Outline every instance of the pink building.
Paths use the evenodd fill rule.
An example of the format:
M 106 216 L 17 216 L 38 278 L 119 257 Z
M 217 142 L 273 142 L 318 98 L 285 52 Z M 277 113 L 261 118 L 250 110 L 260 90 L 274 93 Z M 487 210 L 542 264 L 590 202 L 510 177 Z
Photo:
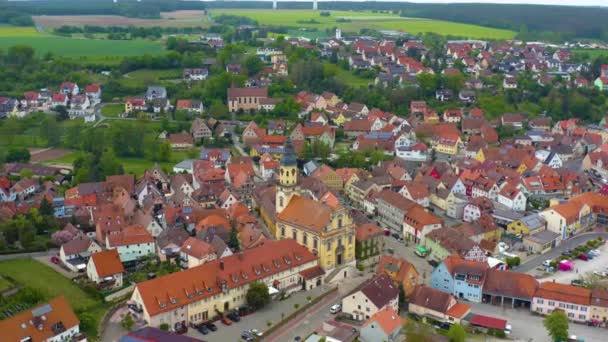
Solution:
M 591 291 L 587 289 L 575 286 L 551 282 L 541 283 L 532 300 L 531 311 L 546 315 L 552 313 L 555 309 L 559 309 L 565 312 L 570 320 L 577 322 L 585 322 L 590 319 L 591 301 Z

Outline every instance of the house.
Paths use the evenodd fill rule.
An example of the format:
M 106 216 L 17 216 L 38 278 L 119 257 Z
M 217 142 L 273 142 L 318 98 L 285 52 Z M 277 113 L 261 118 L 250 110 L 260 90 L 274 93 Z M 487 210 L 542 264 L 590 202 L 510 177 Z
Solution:
M 165 87 L 157 86 L 149 86 L 146 91 L 145 98 L 148 101 L 153 101 L 159 99 L 167 99 L 167 92 Z
M 587 228 L 592 222 L 593 213 L 589 205 L 576 201 L 571 200 L 548 208 L 539 213 L 547 223 L 547 229 L 561 235 L 562 240 L 568 237 L 571 236 L 577 231 Z
M 506 76 L 503 80 L 503 88 L 506 89 L 517 89 L 518 85 L 517 83 L 518 83 L 516 78 L 512 76 Z
M 424 318 L 428 318 L 433 320 L 451 324 L 458 323 L 470 313 L 471 309 L 469 305 L 462 303 L 458 303 L 454 296 L 431 287 L 424 285 L 417 285 L 410 299 L 408 310 L 410 313 Z
M 186 149 L 194 147 L 194 140 L 191 134 L 184 132 L 179 133 L 175 133 L 167 135 L 167 139 L 172 149 Z
M 202 114 L 204 110 L 204 109 L 202 101 L 198 100 L 191 100 L 179 99 L 181 100 L 177 100 L 175 109 L 178 111 L 183 111 L 189 113 L 198 114 Z
M 501 124 L 504 126 L 510 126 L 516 129 L 520 129 L 523 128 L 524 124 L 524 117 L 522 114 L 516 113 L 508 113 L 510 114 L 506 114 L 502 115 L 501 120 Z
M 59 253 L 59 258 L 63 264 L 72 271 L 75 272 L 84 271 L 86 268 L 87 262 L 92 254 L 102 251 L 102 248 L 96 242 L 91 239 L 83 237 L 78 237 L 61 245 Z
M 526 205 L 527 201 L 526 197 L 523 192 L 518 189 L 516 185 L 512 184 L 505 184 L 502 188 L 498 194 L 497 198 L 497 202 L 503 205 L 510 210 L 522 212 L 526 210 Z
M 72 82 L 62 82 L 59 88 L 59 92 L 66 95 L 70 96 L 77 95 L 80 91 L 80 90 L 77 84 Z
M 384 275 L 375 276 L 363 283 L 342 299 L 342 312 L 350 316 L 353 320 L 360 321 L 368 320 L 372 316 L 382 310 L 390 308 L 396 312 L 399 310 L 398 304 L 399 294 L 399 289 L 388 276 Z
M 68 98 L 66 94 L 60 93 L 56 93 L 58 94 L 53 94 L 51 100 L 51 107 L 55 108 L 56 107 L 60 106 L 67 107 L 68 102 Z
M 439 266 L 434 269 L 431 275 L 431 287 L 438 290 L 451 294 L 458 298 L 480 303 L 482 299 L 482 289 L 485 279 L 485 274 L 488 267 L 487 263 L 483 262 L 465 260 L 456 255 L 451 255 L 444 260 Z
M 543 254 L 549 251 L 553 248 L 558 245 L 561 239 L 560 234 L 554 232 L 549 230 L 541 230 L 526 236 L 523 239 L 523 244 L 528 253 Z
M 593 288 L 591 294 L 591 302 L 590 319 L 592 322 L 596 322 L 605 323 L 608 319 L 608 290 L 601 288 Z
M 463 221 L 468 222 L 476 221 L 484 214 L 488 213 L 494 208 L 492 201 L 484 196 L 476 197 L 471 200 L 464 206 L 463 215 Z
M 290 239 L 278 241 L 266 241 L 263 246 L 246 250 L 241 253 L 218 259 L 193 268 L 159 277 L 137 284 L 130 299 L 142 310 L 142 318 L 151 326 L 158 326 L 163 323 L 168 324 L 171 331 L 193 324 L 206 322 L 216 315 L 217 309 L 225 313 L 246 303 L 245 296 L 250 283 L 261 282 L 275 290 L 290 293 L 305 289 L 309 290 L 322 284 L 323 271 L 318 267 L 318 259 L 305 247 Z
M 15 194 L 18 198 L 23 199 L 28 196 L 34 193 L 39 189 L 40 189 L 40 185 L 38 181 L 30 178 L 23 178 L 17 182 L 13 185 L 11 189 L 11 193 Z
M 27 310 L 11 315 L 0 322 L 0 329 L 3 341 L 11 342 L 24 341 L 48 342 L 63 341 L 86 341 L 86 337 L 80 333 L 79 320 L 65 297 L 61 296 L 53 299 L 46 303 L 43 303 Z
M 313 172 L 311 176 L 321 181 L 330 189 L 338 191 L 343 191 L 343 180 L 334 169 L 324 164 L 323 164 Z
M 247 111 L 252 110 L 260 110 L 260 100 L 268 98 L 267 88 L 249 87 L 251 88 L 238 88 L 230 87 L 227 92 L 227 97 L 228 107 L 230 112 L 235 112 L 241 110 Z
M 101 101 L 101 89 L 100 85 L 96 84 L 90 84 L 92 85 L 87 85 L 85 88 L 85 94 L 89 100 L 92 106 L 100 103 Z
M 198 239 L 194 237 L 189 237 L 181 246 L 180 254 L 181 264 L 183 268 L 192 268 L 200 265 L 217 259 L 217 255 L 215 250 L 213 246 L 206 242 Z
M 537 213 L 533 213 L 514 221 L 507 225 L 507 232 L 514 235 L 521 235 L 525 236 L 536 233 L 542 230 L 546 229 L 546 221 L 542 216 Z
M 432 144 L 434 148 L 437 152 L 446 154 L 450 155 L 454 155 L 458 154 L 458 150 L 460 145 L 462 144 L 460 136 L 450 133 L 445 133 L 438 136 L 432 140 Z
M 591 290 L 585 288 L 548 281 L 540 283 L 540 284 L 534 296 L 531 307 L 531 311 L 543 315 L 547 315 L 557 309 L 564 311 L 567 315 L 569 320 L 583 323 L 590 320 L 591 302 Z
M 199 118 L 195 118 L 192 122 L 190 132 L 195 142 L 199 142 L 204 139 L 208 139 L 212 137 L 212 132 L 203 119 Z M 202 110 L 202 103 L 201 108 Z
M 463 115 L 462 114 L 462 110 L 456 109 L 449 109 L 444 111 L 443 116 L 443 120 L 444 122 L 455 123 L 459 123 L 461 120 Z
M 380 259 L 376 271 L 376 275 L 386 275 L 392 279 L 394 283 L 398 284 L 403 289 L 405 296 L 409 298 L 419 280 L 419 273 L 413 264 L 404 259 L 390 255 L 383 255 Z
M 424 239 L 426 235 L 433 231 L 442 228 L 443 220 L 429 212 L 421 206 L 416 204 L 408 209 L 404 215 L 403 228 L 403 236 L 409 241 L 417 243 Z
M 402 233 L 404 229 L 405 212 L 417 204 L 411 200 L 407 199 L 395 192 L 390 190 L 381 190 L 375 197 L 378 219 L 378 221 L 381 227 L 392 230 L 393 232 Z
M 402 196 L 413 201 L 417 203 L 424 208 L 429 207 L 430 201 L 429 197 L 430 193 L 426 185 L 419 183 L 415 182 L 411 182 L 406 181 L 399 191 Z
M 150 233 L 141 225 L 133 225 L 125 228 L 118 232 L 113 233 L 106 236 L 106 249 L 116 249 L 120 256 L 120 260 L 123 262 L 130 262 L 155 253 L 155 244 L 154 239 Z
M 376 313 L 365 322 L 360 329 L 360 340 L 363 342 L 374 342 L 378 341 L 395 342 L 400 341 L 399 338 L 404 321 L 396 311 L 389 307 Z
M 380 255 L 384 247 L 383 229 L 372 223 L 365 223 L 367 224 L 358 225 L 356 229 L 356 235 L 355 254 L 357 259 L 357 263 L 366 266 L 376 264 L 380 259 Z
M 199 81 L 207 79 L 209 73 L 207 68 L 187 68 L 183 70 L 182 79 L 187 80 Z
M 103 287 L 121 288 L 123 283 L 123 277 L 124 269 L 117 250 L 114 249 L 104 251 L 92 254 L 87 264 L 87 277 L 93 282 Z
M 488 259 L 486 254 L 480 245 L 465 235 L 462 230 L 451 227 L 445 227 L 434 231 L 427 235 L 422 244 L 426 249 L 431 251 L 429 258 L 438 262 L 441 262 L 451 255 L 457 255 L 466 260 L 485 262 Z

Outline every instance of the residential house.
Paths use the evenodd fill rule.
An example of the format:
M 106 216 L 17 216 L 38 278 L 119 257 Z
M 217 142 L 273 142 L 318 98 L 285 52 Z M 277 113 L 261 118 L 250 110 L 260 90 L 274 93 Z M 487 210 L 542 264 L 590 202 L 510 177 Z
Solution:
M 318 267 L 318 258 L 295 241 L 288 239 L 279 241 L 267 241 L 263 246 L 246 250 L 241 253 L 218 259 L 190 269 L 174 273 L 143 282 L 137 284 L 130 299 L 142 310 L 142 318 L 151 326 L 168 325 L 171 331 L 182 329 L 190 324 L 206 322 L 216 315 L 218 310 L 225 312 L 246 304 L 245 296 L 250 284 L 258 281 L 276 290 L 291 293 L 304 289 L 309 290 L 322 284 L 323 271 Z
M 589 205 L 571 200 L 548 208 L 540 212 L 539 215 L 543 217 L 547 224 L 547 229 L 560 235 L 562 239 L 572 236 L 576 232 L 586 228 L 593 222 L 592 209 Z
M 106 236 L 106 249 L 116 249 L 120 256 L 120 260 L 123 262 L 130 262 L 135 261 L 141 258 L 155 253 L 155 241 L 151 234 L 142 225 L 133 225 L 125 228 L 118 232 L 113 233 Z
M 189 80 L 198 81 L 207 79 L 209 73 L 207 68 L 187 68 L 183 70 L 183 73 L 182 78 L 185 80 Z
M 92 106 L 100 103 L 101 101 L 101 86 L 97 84 L 90 84 L 92 85 L 87 85 L 85 88 L 85 94 L 89 100 Z
M 599 287 L 592 289 L 591 295 L 591 308 L 589 317 L 592 322 L 596 323 L 605 324 L 608 320 L 608 290 Z
M 428 234 L 421 244 L 431 251 L 429 258 L 438 262 L 443 261 L 451 255 L 457 255 L 465 260 L 485 262 L 487 260 L 487 256 L 484 250 L 480 247 L 479 243 L 477 243 L 470 238 L 466 236 L 462 230 L 451 227 L 444 227 Z
M 195 100 L 181 99 L 176 101 L 176 111 L 180 111 L 189 113 L 190 114 L 202 114 L 204 110 L 203 103 L 199 100 Z
M 175 133 L 167 135 L 167 139 L 172 149 L 186 149 L 194 147 L 194 140 L 191 134 L 184 132 L 179 133 Z
M 525 236 L 536 233 L 545 229 L 546 229 L 546 222 L 543 216 L 542 216 L 537 213 L 533 213 L 514 221 L 507 225 L 507 232 L 514 235 L 521 235 Z
M 62 82 L 59 88 L 59 92 L 66 95 L 71 96 L 79 94 L 80 90 L 78 85 L 76 83 L 70 82 Z
M 357 264 L 368 266 L 378 263 L 381 254 L 384 248 L 384 235 L 382 229 L 373 223 L 368 223 L 357 226 L 356 231 L 356 238 L 355 253 L 357 260 Z
M 87 277 L 93 282 L 103 287 L 121 288 L 123 283 L 123 278 L 124 268 L 117 250 L 113 249 L 92 254 L 87 264 Z
M 387 308 L 391 308 L 397 313 L 399 309 L 399 289 L 388 276 L 384 275 L 374 276 L 374 277 L 363 283 L 342 299 L 342 312 L 356 321 L 362 321 L 367 320 L 378 312 Z
M 375 197 L 379 225 L 383 227 L 383 228 L 392 230 L 393 232 L 402 233 L 404 228 L 405 213 L 411 208 L 418 205 L 414 202 L 405 198 L 397 193 L 390 190 L 381 190 Z
M 403 233 L 405 238 L 409 241 L 417 243 L 423 240 L 427 234 L 442 227 L 443 222 L 440 218 L 429 212 L 421 206 L 417 204 L 412 206 L 405 212 L 403 224 Z
M 390 255 L 383 255 L 378 263 L 376 274 L 380 275 L 384 274 L 391 278 L 394 282 L 403 288 L 405 296 L 409 298 L 413 292 L 419 280 L 419 273 L 413 264 L 404 259 Z
M 343 179 L 335 170 L 328 166 L 323 164 L 313 172 L 311 176 L 323 182 L 329 189 L 339 191 L 343 191 Z
M 0 322 L 0 331 L 2 331 L 2 339 L 7 342 L 20 341 L 52 342 L 61 341 L 76 341 L 86 342 L 86 337 L 80 333 L 80 321 L 72 309 L 66 297 L 60 296 L 49 301 L 20 312 L 16 312 L 8 316 Z
M 101 252 L 102 248 L 93 240 L 86 237 L 80 236 L 61 245 L 59 253 L 59 258 L 63 264 L 69 269 L 74 272 L 84 271 L 86 268 L 88 260 L 93 253 Z
M 183 268 L 192 268 L 217 259 L 217 255 L 215 250 L 212 245 L 204 241 L 200 240 L 195 237 L 190 237 L 182 244 L 180 254 L 181 264 Z
M 148 101 L 153 101 L 159 99 L 167 99 L 167 92 L 165 87 L 159 86 L 149 86 L 146 91 L 145 98 Z
M 398 312 L 389 307 L 376 313 L 365 322 L 360 329 L 360 340 L 363 342 L 374 342 L 378 341 L 395 342 L 400 341 L 399 337 L 401 333 L 402 326 L 404 325 L 404 319 L 402 319 Z
M 410 299 L 409 304 L 408 311 L 413 314 L 425 318 L 429 318 L 435 321 L 451 324 L 459 323 L 470 313 L 471 309 L 469 305 L 462 303 L 458 303 L 456 299 L 453 295 L 425 285 L 417 285 Z
M 204 139 L 208 139 L 212 137 L 212 132 L 211 130 L 203 120 L 199 118 L 195 118 L 192 123 L 191 126 L 190 133 L 192 136 L 195 142 L 199 142 L 203 140 Z
M 565 312 L 569 320 L 583 323 L 589 321 L 591 317 L 591 290 L 585 288 L 548 281 L 540 283 L 540 284 L 534 296 L 531 307 L 531 311 L 543 315 L 547 315 L 551 313 L 555 310 L 561 310 Z
M 527 201 L 526 197 L 523 192 L 519 190 L 515 184 L 505 184 L 500 191 L 496 199 L 498 203 L 503 205 L 510 210 L 522 212 L 526 210 L 526 205 Z
M 446 133 L 436 136 L 432 141 L 432 146 L 437 152 L 450 155 L 454 155 L 458 154 L 459 147 L 462 143 L 459 135 L 450 133 Z
M 448 257 L 437 267 L 433 271 L 431 275 L 431 287 L 453 295 L 458 298 L 480 303 L 482 299 L 482 289 L 485 279 L 485 274 L 488 267 L 487 263 L 474 261 L 465 260 L 455 254 Z
M 413 182 L 408 182 L 406 181 L 399 191 L 402 196 L 417 203 L 421 206 L 427 208 L 430 204 L 430 193 L 426 185 L 421 183 Z

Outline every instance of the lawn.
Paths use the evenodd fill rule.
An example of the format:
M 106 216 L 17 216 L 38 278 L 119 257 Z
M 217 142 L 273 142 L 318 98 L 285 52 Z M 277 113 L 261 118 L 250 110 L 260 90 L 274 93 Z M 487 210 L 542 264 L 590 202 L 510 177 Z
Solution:
M 68 279 L 51 268 L 37 261 L 30 259 L 16 259 L 12 260 L 0 262 L 0 274 L 11 278 L 18 283 L 27 286 L 44 293 L 45 299 L 48 300 L 61 295 L 65 296 L 75 311 L 80 313 L 85 312 L 93 321 L 87 332 L 93 336 L 97 334 L 97 325 L 107 308 L 107 305 L 90 296 Z
M 6 279 L 2 277 L 0 277 L 0 292 L 2 292 L 9 289 L 13 287 L 13 284 L 9 281 Z
M 338 71 L 336 75 L 336 78 L 340 80 L 349 85 L 357 87 L 360 86 L 366 86 L 370 83 L 372 83 L 375 81 L 373 79 L 369 79 L 363 78 L 353 74 L 351 71 L 348 71 L 338 67 Z
M 105 104 L 101 109 L 101 114 L 105 116 L 106 117 L 117 117 L 124 112 L 125 108 L 124 104 Z
M 330 11 L 332 16 L 326 17 L 320 16 L 319 11 L 305 10 L 265 10 L 243 9 L 218 9 L 212 11 L 212 15 L 229 14 L 248 17 L 257 21 L 262 25 L 284 26 L 308 28 L 316 28 L 323 31 L 327 28 L 339 27 L 346 32 L 358 31 L 363 28 L 371 28 L 379 30 L 399 30 L 414 34 L 429 32 L 434 32 L 440 34 L 458 36 L 470 38 L 509 39 L 514 37 L 515 32 L 511 31 L 491 28 L 480 26 L 428 19 L 400 17 L 394 14 L 366 12 Z M 351 22 L 338 22 L 337 19 L 347 19 Z M 309 23 L 310 19 L 318 23 Z
M 147 54 L 161 54 L 163 50 L 162 42 L 158 42 L 142 40 L 115 40 L 81 39 L 55 36 L 36 32 L 35 28 L 31 27 L 22 27 L 2 26 L 0 29 L 0 48 L 5 49 L 12 46 L 19 45 L 27 45 L 33 47 L 40 55 L 49 52 L 57 55 L 70 56 L 131 56 Z

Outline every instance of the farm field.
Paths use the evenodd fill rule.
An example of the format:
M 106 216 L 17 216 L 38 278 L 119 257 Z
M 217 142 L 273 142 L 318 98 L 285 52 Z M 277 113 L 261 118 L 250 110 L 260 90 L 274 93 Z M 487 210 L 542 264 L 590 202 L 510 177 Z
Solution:
M 124 112 L 125 107 L 124 104 L 105 104 L 101 109 L 101 114 L 106 117 L 117 117 Z
M 415 34 L 429 32 L 434 32 L 439 34 L 459 36 L 471 38 L 504 39 L 513 38 L 516 32 L 473 25 L 436 20 L 417 18 L 407 18 L 385 13 L 338 11 L 330 11 L 332 16 L 324 17 L 320 16 L 319 11 L 305 10 L 264 10 L 242 9 L 218 9 L 212 10 L 211 15 L 229 14 L 247 17 L 256 20 L 259 24 L 296 27 L 315 28 L 322 30 L 327 28 L 340 27 L 344 32 L 353 31 L 358 31 L 362 28 L 371 28 L 379 30 L 399 30 Z M 337 22 L 337 19 L 346 19 L 350 22 Z M 309 20 L 314 20 L 319 23 L 310 23 Z
M 131 56 L 147 54 L 160 54 L 163 50 L 162 43 L 143 40 L 127 40 L 121 41 L 86 39 L 80 39 L 56 36 L 37 32 L 34 27 L 20 27 L 2 26 L 0 29 L 0 48 L 5 49 L 12 46 L 19 45 L 25 45 L 32 46 L 38 54 L 44 54 L 49 52 L 57 55 L 68 56 Z
M 66 25 L 73 26 L 83 26 L 87 25 L 94 26 L 127 26 L 150 27 L 154 26 L 165 27 L 194 27 L 199 26 L 204 27 L 209 25 L 207 17 L 203 11 L 187 10 L 182 11 L 168 12 L 161 13 L 161 19 L 148 19 L 132 18 L 115 15 L 80 15 L 52 16 L 46 15 L 33 17 L 34 22 L 46 29 L 51 30 L 58 27 Z
M 585 54 L 589 56 L 589 57 L 593 59 L 602 56 L 608 56 L 608 49 L 576 49 L 572 51 L 576 54 Z
M 93 336 L 97 334 L 97 325 L 105 311 L 107 306 L 90 296 L 69 280 L 51 268 L 37 261 L 30 259 L 16 259 L 7 261 L 0 262 L 0 275 L 7 276 L 22 285 L 25 285 L 39 291 L 44 294 L 46 300 L 62 295 L 67 299 L 76 313 L 81 313 L 86 311 L 85 315 L 92 321 L 85 325 L 89 328 L 87 332 Z M 82 320 L 82 314 L 78 316 Z
M 39 149 L 34 149 L 30 148 L 31 162 L 36 163 L 44 162 L 50 160 L 61 158 L 68 155 L 73 153 L 69 150 L 59 148 Z

